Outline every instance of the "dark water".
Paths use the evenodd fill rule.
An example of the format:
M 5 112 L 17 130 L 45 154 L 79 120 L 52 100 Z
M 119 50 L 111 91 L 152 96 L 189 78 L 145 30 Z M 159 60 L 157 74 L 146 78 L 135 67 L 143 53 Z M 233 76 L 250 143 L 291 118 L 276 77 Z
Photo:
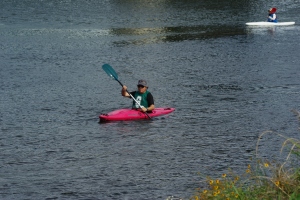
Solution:
M 0 199 L 165 199 L 169 196 L 188 198 L 199 185 L 198 172 L 212 176 L 219 176 L 230 168 L 241 172 L 254 154 L 258 135 L 267 129 L 299 139 L 298 122 L 291 110 L 300 110 L 299 54 L 300 32 L 299 1 L 274 1 L 268 3 L 264 1 L 143 1 L 121 0 L 90 1 L 68 0 L 22 0 L 2 0 L 0 16 L 0 109 Z M 107 62 L 117 71 L 120 80 L 132 90 L 136 87 L 137 79 L 147 79 L 157 107 L 175 107 L 176 111 L 170 115 L 152 120 L 98 124 L 98 114 L 130 106 L 130 100 L 121 97 L 119 84 L 107 76 L 100 66 Z M 244 24 L 250 21 L 265 21 L 266 9 L 277 5 L 279 21 L 296 21 L 296 26 L 269 28 L 248 28 Z M 274 136 L 269 136 L 262 141 L 261 155 L 279 155 L 282 140 Z

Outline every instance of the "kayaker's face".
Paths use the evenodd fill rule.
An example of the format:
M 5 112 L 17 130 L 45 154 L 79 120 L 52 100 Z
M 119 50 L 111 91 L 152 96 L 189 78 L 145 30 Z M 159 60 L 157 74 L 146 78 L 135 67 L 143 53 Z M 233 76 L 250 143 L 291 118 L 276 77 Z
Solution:
M 141 93 L 145 93 L 147 89 L 147 87 L 140 85 L 136 86 L 138 87 L 138 91 Z

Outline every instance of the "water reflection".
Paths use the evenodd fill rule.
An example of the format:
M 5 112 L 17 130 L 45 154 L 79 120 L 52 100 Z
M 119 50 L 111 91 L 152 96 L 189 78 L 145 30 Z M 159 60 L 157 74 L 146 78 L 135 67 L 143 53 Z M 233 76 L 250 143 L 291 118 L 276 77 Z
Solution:
M 252 30 L 246 29 L 242 26 L 228 25 L 198 25 L 196 26 L 185 26 L 167 27 L 145 28 L 123 28 L 101 29 L 55 29 L 51 28 L 31 29 L 22 29 L 17 32 L 18 35 L 34 35 L 55 34 L 53 35 L 62 34 L 68 34 L 64 37 L 73 38 L 90 38 L 95 37 L 104 38 L 106 39 L 102 41 L 109 41 L 110 36 L 117 36 L 112 43 L 117 46 L 124 46 L 132 44 L 136 45 L 140 45 L 157 43 L 174 42 L 178 42 L 188 40 L 198 40 L 219 38 L 224 37 L 228 37 L 240 35 L 245 35 Z
M 277 27 L 273 26 L 256 26 L 250 27 L 252 26 L 247 26 L 246 30 L 248 34 L 251 33 L 249 34 L 254 33 L 265 33 L 266 31 L 271 34 L 273 35 L 275 32 Z
M 116 45 L 125 45 L 132 44 L 139 45 L 152 43 L 171 42 L 177 42 L 187 40 L 212 39 L 213 38 L 226 37 L 240 35 L 244 35 L 247 33 L 244 28 L 240 26 L 220 25 L 199 25 L 197 26 L 185 26 L 169 27 L 147 28 L 117 28 L 111 29 L 110 33 L 122 37 L 126 37 L 126 39 L 119 41 L 113 43 Z M 127 36 L 135 36 L 134 39 L 127 38 Z
M 280 33 L 286 31 L 291 31 L 289 30 L 297 31 L 297 26 L 247 26 L 246 29 L 247 34 L 265 34 L 266 32 L 270 34 L 271 35 L 275 35 L 275 33 Z
M 100 132 L 104 131 L 102 130 L 104 129 L 102 128 L 111 130 L 112 129 L 118 133 L 128 135 L 135 135 L 140 133 L 141 132 L 146 132 L 155 125 L 155 121 L 157 121 L 157 119 L 153 119 L 151 120 L 145 120 L 127 121 L 121 121 L 103 122 L 99 122 L 100 126 Z

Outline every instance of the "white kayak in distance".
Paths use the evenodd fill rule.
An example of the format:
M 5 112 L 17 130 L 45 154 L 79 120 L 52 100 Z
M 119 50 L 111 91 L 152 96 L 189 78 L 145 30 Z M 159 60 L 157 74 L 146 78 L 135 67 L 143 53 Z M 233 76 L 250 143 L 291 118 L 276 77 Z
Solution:
M 296 23 L 294 22 L 250 22 L 246 23 L 246 25 L 251 26 L 286 26 L 293 25 Z

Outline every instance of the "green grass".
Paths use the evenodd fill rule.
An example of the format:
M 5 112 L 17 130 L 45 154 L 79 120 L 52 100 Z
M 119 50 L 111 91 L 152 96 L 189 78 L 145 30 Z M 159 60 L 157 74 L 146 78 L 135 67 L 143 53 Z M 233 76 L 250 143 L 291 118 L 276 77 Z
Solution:
M 234 199 L 245 200 L 300 200 L 300 168 L 299 164 L 300 158 L 300 139 L 288 138 L 281 134 L 275 133 L 270 131 L 266 131 L 259 136 L 256 147 L 256 156 L 254 162 L 255 162 L 254 166 L 249 165 L 244 169 L 244 173 L 241 176 L 236 174 L 229 169 L 227 174 L 220 175 L 220 178 L 214 179 L 205 176 L 204 179 L 207 183 L 205 188 L 197 188 L 194 195 L 189 200 L 230 200 Z M 280 153 L 287 149 L 287 155 L 283 162 L 279 163 L 265 159 L 259 158 L 258 153 L 258 147 L 262 137 L 267 134 L 274 134 L 274 136 L 284 138 Z M 300 113 L 297 111 L 293 111 L 296 113 L 300 122 Z M 291 162 L 292 158 L 294 162 Z

